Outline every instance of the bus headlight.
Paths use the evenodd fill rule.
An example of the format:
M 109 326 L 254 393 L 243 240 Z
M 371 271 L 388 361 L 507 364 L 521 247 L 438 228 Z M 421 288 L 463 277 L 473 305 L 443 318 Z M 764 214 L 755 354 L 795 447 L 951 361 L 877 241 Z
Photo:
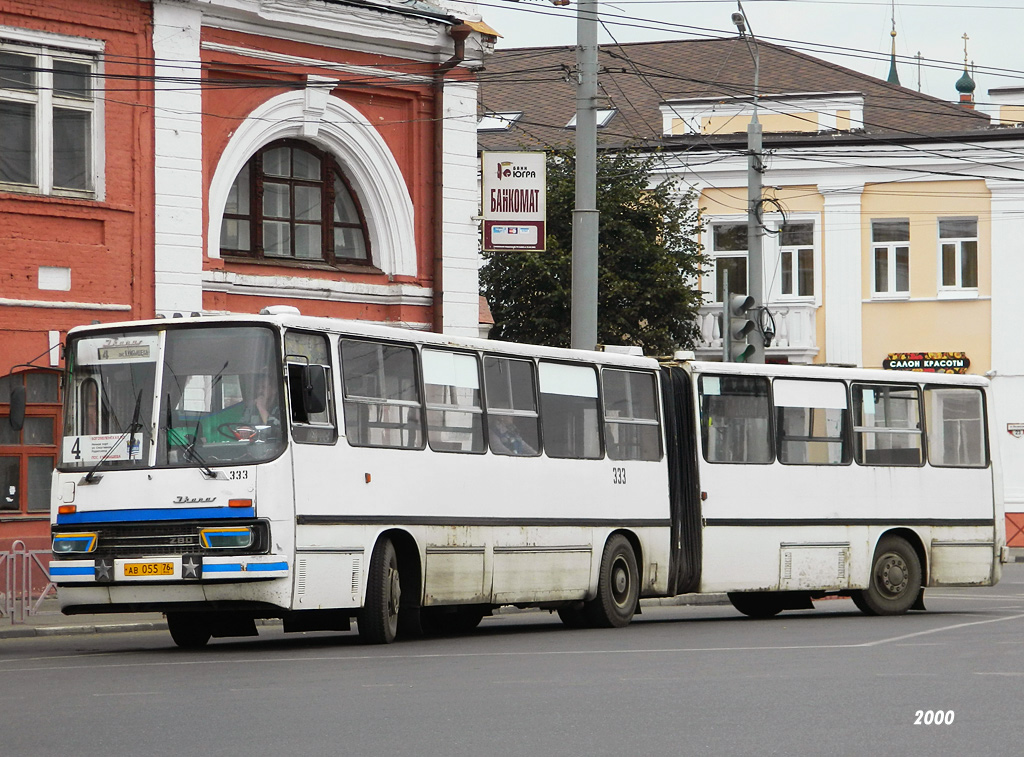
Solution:
M 249 527 L 217 527 L 200 529 L 200 540 L 203 548 L 212 549 L 244 549 L 252 546 L 254 539 L 253 529 Z
M 69 533 L 67 534 L 54 535 L 52 543 L 52 550 L 54 554 L 72 554 L 89 553 L 96 550 L 98 539 L 97 534 L 93 533 Z

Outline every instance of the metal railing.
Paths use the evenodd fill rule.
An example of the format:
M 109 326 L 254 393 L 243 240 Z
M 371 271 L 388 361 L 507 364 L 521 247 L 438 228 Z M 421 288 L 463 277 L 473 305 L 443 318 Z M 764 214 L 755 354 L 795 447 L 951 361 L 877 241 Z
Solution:
M 48 550 L 29 550 L 23 541 L 19 540 L 13 542 L 8 552 L 0 552 L 0 618 L 9 618 L 12 624 L 25 623 L 28 617 L 38 614 L 44 599 L 56 593 L 56 586 L 50 581 L 46 564 L 52 553 Z

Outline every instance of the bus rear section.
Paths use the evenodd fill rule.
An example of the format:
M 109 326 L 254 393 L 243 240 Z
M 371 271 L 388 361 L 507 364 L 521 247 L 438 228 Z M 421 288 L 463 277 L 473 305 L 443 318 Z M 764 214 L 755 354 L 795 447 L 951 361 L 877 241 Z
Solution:
M 866 614 L 896 614 L 923 607 L 925 586 L 987 586 L 998 582 L 1005 537 L 995 455 L 988 432 L 991 421 L 985 378 L 821 367 L 755 366 L 695 362 L 690 364 L 700 450 L 698 462 L 703 523 L 700 592 L 725 592 L 738 610 L 761 618 L 788 609 L 810 608 L 812 598 L 834 595 L 850 596 Z

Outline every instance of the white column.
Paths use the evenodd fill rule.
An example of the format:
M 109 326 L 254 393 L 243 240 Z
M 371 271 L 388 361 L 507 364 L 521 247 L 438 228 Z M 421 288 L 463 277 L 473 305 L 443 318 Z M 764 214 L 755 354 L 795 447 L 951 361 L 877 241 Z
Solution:
M 479 227 L 474 219 L 479 213 L 478 163 L 476 129 L 477 84 L 447 81 L 444 87 L 443 110 L 444 125 L 443 138 L 443 274 L 443 331 L 448 335 L 479 336 Z
M 177 2 L 153 0 L 153 39 L 156 81 L 155 86 L 155 305 L 158 315 L 202 310 L 203 227 L 202 109 L 200 54 L 202 12 Z
M 1008 512 L 1024 512 L 1024 438 L 1011 437 L 1006 431 L 1006 423 L 1024 423 L 1024 352 L 1020 345 L 1020 335 L 1024 318 L 1024 300 L 1020 294 L 1024 283 L 1024 187 L 1019 182 L 988 180 L 987 185 L 991 193 L 991 375 L 995 426 L 989 434 L 997 440 L 1002 464 L 1005 506 Z
M 818 189 L 824 198 L 824 217 L 822 239 L 824 250 L 825 359 L 829 362 L 862 366 L 862 355 L 861 196 L 864 185 L 835 187 L 820 184 Z

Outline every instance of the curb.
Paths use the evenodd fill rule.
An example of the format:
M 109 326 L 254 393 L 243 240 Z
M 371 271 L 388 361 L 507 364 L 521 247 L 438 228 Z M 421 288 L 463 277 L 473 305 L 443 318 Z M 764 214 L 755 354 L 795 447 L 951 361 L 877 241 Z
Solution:
M 103 633 L 110 633 L 131 632 L 168 629 L 165 621 L 156 622 L 55 626 L 34 626 L 16 625 L 6 628 L 0 628 L 0 639 L 7 638 L 25 638 L 70 635 L 81 635 Z

